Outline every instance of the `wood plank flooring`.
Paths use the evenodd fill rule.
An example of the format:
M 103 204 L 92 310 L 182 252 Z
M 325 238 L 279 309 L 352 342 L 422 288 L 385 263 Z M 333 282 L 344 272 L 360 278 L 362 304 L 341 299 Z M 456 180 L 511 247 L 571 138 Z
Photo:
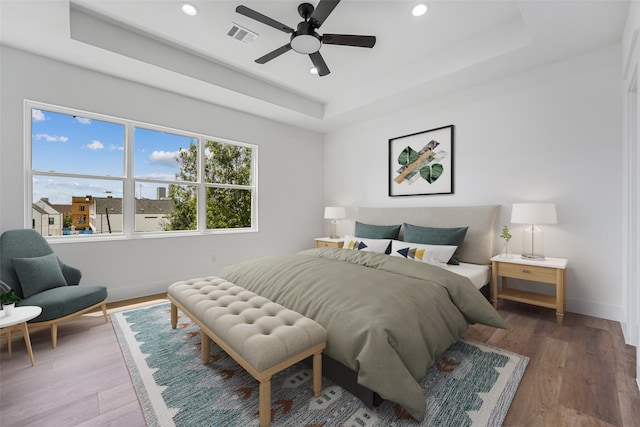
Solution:
M 508 331 L 472 324 L 465 337 L 491 344 L 530 357 L 530 362 L 505 420 L 504 426 L 640 426 L 640 394 L 635 381 L 635 348 L 624 344 L 620 325 L 616 322 L 568 313 L 564 316 L 564 326 L 556 326 L 555 313 L 551 310 L 510 302 L 502 302 L 499 311 L 511 327 Z M 30 331 L 36 364 L 32 368 L 20 333 L 13 333 L 13 358 L 9 361 L 5 341 L 0 352 L 0 425 L 4 427 L 51 426 L 145 426 L 145 421 L 112 327 L 99 314 L 86 316 L 59 326 L 58 348 L 52 350 L 48 328 Z M 145 303 L 158 297 L 151 297 L 110 305 L 110 311 L 132 304 Z

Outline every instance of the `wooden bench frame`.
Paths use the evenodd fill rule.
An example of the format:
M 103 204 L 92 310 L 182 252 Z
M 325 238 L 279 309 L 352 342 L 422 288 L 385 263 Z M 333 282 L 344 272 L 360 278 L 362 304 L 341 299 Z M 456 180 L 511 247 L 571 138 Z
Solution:
M 319 397 L 322 386 L 322 352 L 326 345 L 325 341 L 263 371 L 258 371 L 246 361 L 231 347 L 206 326 L 202 321 L 192 314 L 168 294 L 171 305 L 171 329 L 177 329 L 178 309 L 190 318 L 201 329 L 201 360 L 203 364 L 207 364 L 209 360 L 210 339 L 212 340 L 259 382 L 259 418 L 261 427 L 269 426 L 272 417 L 271 410 L 271 376 L 313 355 L 313 392 L 315 397 Z

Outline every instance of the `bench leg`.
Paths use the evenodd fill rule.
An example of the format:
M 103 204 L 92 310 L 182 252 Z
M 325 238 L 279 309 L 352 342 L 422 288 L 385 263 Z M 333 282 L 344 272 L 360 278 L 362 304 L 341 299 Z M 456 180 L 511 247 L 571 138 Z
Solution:
M 259 385 L 259 418 L 261 427 L 266 427 L 270 425 L 271 419 L 271 387 L 270 376 L 269 378 L 262 380 Z
M 172 329 L 176 329 L 177 325 L 177 320 L 178 316 L 177 311 L 178 311 L 177 306 L 172 303 L 170 307 L 171 323 L 171 325 Z
M 315 397 L 319 397 L 322 387 L 322 353 L 318 353 L 313 355 L 313 391 Z
M 200 332 L 201 336 L 201 358 L 202 364 L 207 364 L 209 360 L 210 350 L 210 338 L 207 334 L 202 331 Z

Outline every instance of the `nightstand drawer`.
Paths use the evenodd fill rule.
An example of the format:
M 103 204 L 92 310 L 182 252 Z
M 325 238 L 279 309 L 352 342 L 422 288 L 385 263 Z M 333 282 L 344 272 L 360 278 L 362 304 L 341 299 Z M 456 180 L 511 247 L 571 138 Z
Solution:
M 497 265 L 497 274 L 501 276 L 546 283 L 556 283 L 557 277 L 557 269 L 519 264 L 515 264 L 504 262 L 499 262 Z
M 332 241 L 316 240 L 316 247 L 319 248 L 325 247 L 338 248 L 342 248 L 345 242 L 341 241 L 337 242 Z

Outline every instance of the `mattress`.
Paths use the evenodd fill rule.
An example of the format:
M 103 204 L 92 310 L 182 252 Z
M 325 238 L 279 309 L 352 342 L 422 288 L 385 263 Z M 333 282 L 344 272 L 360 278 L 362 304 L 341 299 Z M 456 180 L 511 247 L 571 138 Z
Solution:
M 483 265 L 467 263 L 461 263 L 458 265 L 447 265 L 442 267 L 459 275 L 469 278 L 478 290 L 490 282 L 491 272 L 491 267 L 488 265 Z

